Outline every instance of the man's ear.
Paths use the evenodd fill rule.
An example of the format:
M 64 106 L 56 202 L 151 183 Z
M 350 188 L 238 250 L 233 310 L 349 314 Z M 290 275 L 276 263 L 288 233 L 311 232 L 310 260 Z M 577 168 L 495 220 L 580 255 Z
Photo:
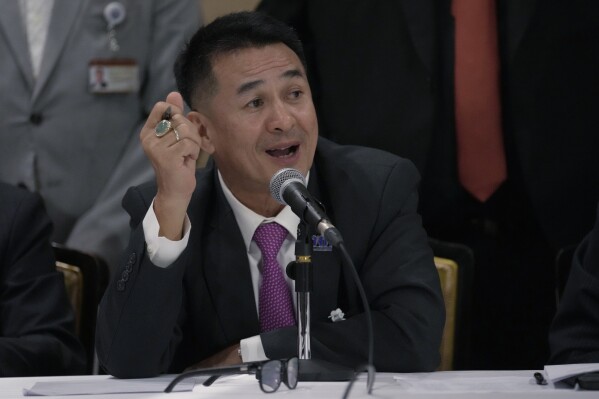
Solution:
M 201 149 L 210 155 L 214 153 L 214 146 L 212 140 L 213 129 L 211 127 L 210 121 L 208 117 L 204 114 L 196 111 L 191 111 L 187 117 L 197 128 L 201 138 Z

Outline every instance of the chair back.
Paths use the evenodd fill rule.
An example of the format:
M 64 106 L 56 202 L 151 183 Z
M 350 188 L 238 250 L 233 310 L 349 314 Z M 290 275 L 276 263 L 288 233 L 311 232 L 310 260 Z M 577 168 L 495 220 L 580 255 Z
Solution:
M 472 289 L 474 268 L 474 256 L 472 250 L 467 246 L 461 244 L 442 241 L 429 238 L 429 243 L 433 251 L 435 264 L 440 278 L 441 287 L 445 302 L 446 314 L 446 320 L 440 349 L 441 359 L 439 370 L 463 370 L 468 369 L 471 355 L 470 350 L 470 326 Z
M 438 370 L 445 371 L 453 369 L 453 361 L 455 342 L 456 316 L 458 292 L 459 285 L 458 278 L 458 266 L 453 260 L 438 257 L 434 257 L 434 262 L 439 274 L 440 282 L 445 305 L 446 317 L 440 350 L 441 362 Z
M 76 324 L 76 332 L 85 350 L 87 358 L 87 374 L 98 374 L 98 365 L 95 359 L 95 336 L 97 309 L 108 283 L 109 271 L 107 264 L 98 256 L 69 248 L 53 243 L 57 269 L 63 273 L 67 294 L 75 312 Z
M 80 268 L 72 265 L 67 264 L 62 262 L 56 261 L 56 267 L 63 275 L 68 298 L 73 308 L 75 314 L 76 328 L 76 334 L 80 337 L 81 327 L 81 320 L 83 296 L 83 275 Z

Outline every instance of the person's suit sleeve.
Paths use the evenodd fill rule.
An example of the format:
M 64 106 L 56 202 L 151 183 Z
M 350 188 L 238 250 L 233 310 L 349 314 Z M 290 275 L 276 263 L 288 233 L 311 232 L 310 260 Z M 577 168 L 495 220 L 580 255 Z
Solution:
M 50 245 L 51 223 L 38 196 L 27 193 L 4 204 L 0 198 L 0 228 L 1 267 L 0 296 L 0 377 L 80 374 L 85 371 L 85 356 L 81 345 L 74 334 L 74 315 L 67 298 L 62 274 L 56 270 L 52 250 Z
M 376 207 L 378 211 L 372 231 L 364 232 L 362 237 L 356 241 L 368 243 L 368 249 L 362 260 L 354 262 L 366 293 L 372 313 L 374 336 L 374 362 L 378 371 L 433 371 L 439 364 L 439 349 L 444 323 L 445 308 L 431 249 L 417 213 L 417 196 L 418 173 L 411 162 L 400 161 L 391 169 Z M 349 316 L 347 320 L 333 323 L 329 321 L 312 322 L 312 357 L 350 366 L 366 364 L 368 346 L 366 317 L 362 309 L 344 310 Z M 296 352 L 297 333 L 295 328 L 261 334 L 266 354 L 270 359 L 288 357 Z M 357 309 L 361 306 L 359 299 L 354 299 Z M 351 292 L 353 282 L 349 282 L 347 290 Z M 360 231 L 359 224 L 353 230 Z M 369 195 L 376 194 L 365 189 Z M 355 214 L 354 221 L 360 217 Z M 356 297 L 355 289 L 352 296 Z
M 119 378 L 137 378 L 154 376 L 167 372 L 181 338 L 180 321 L 185 319 L 183 279 L 187 250 L 173 264 L 165 268 L 152 264 L 146 254 L 145 243 L 142 220 L 150 204 L 136 187 L 129 190 L 123 201 L 123 205 L 130 214 L 132 234 L 126 252 L 128 259 L 127 265 L 113 276 L 99 307 L 96 340 L 98 358 L 103 369 L 108 373 Z
M 549 338 L 551 350 L 550 364 L 587 363 L 594 363 L 599 362 L 599 207 L 597 219 L 594 229 L 585 238 L 576 250 L 567 283 L 554 320 L 550 329 Z
M 130 137 L 127 147 L 123 151 L 118 164 L 114 166 L 114 171 L 95 203 L 85 214 L 80 217 L 69 235 L 65 245 L 101 255 L 114 270 L 122 252 L 127 245 L 128 217 L 121 207 L 121 201 L 127 188 L 140 184 L 153 178 L 153 171 L 139 141 L 139 133 L 145 122 L 147 116 L 156 102 L 164 100 L 169 92 L 176 89 L 173 71 L 174 61 L 188 39 L 200 25 L 200 13 L 197 0 L 161 0 L 150 2 L 146 5 L 154 8 L 153 15 L 154 26 L 152 30 L 150 57 L 140 68 L 146 68 L 146 81 L 142 82 L 139 94 L 142 98 L 143 109 L 130 111 L 139 113 L 139 122 L 134 130 L 128 133 Z

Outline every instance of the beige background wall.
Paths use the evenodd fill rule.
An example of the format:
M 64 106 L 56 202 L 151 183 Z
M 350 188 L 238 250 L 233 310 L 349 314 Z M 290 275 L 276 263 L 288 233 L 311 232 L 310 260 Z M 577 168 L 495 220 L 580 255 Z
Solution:
M 217 17 L 234 11 L 248 10 L 252 10 L 256 7 L 260 0 L 199 0 L 202 12 L 204 23 L 209 23 Z

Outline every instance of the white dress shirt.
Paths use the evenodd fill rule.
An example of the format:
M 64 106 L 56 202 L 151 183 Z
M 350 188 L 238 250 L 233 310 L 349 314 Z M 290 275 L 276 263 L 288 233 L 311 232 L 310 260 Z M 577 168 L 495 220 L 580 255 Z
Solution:
M 37 78 L 41 67 L 42 57 L 45 46 L 54 0 L 20 0 L 19 3 L 24 23 L 26 30 L 33 73 L 35 78 Z
M 257 312 L 259 312 L 258 300 L 259 296 L 259 288 L 261 284 L 261 252 L 257 245 L 252 239 L 255 231 L 259 225 L 263 223 L 276 222 L 287 229 L 289 233 L 282 245 L 277 257 L 291 292 L 294 293 L 294 281 L 288 278 L 285 271 L 287 264 L 295 259 L 295 242 L 297 238 L 297 227 L 300 220 L 292 211 L 289 206 L 285 206 L 277 216 L 269 218 L 259 215 L 242 204 L 231 192 L 218 171 L 218 176 L 226 199 L 231 207 L 243 238 L 248 258 Z M 191 225 L 186 215 L 183 238 L 178 241 L 172 241 L 164 237 L 158 237 L 159 225 L 153 207 L 153 201 L 143 221 L 144 234 L 147 247 L 148 257 L 157 267 L 166 267 L 174 262 L 187 246 Z M 240 340 L 241 354 L 243 362 L 249 362 L 267 360 L 259 335 Z M 296 295 L 292 295 L 294 306 L 296 306 Z

